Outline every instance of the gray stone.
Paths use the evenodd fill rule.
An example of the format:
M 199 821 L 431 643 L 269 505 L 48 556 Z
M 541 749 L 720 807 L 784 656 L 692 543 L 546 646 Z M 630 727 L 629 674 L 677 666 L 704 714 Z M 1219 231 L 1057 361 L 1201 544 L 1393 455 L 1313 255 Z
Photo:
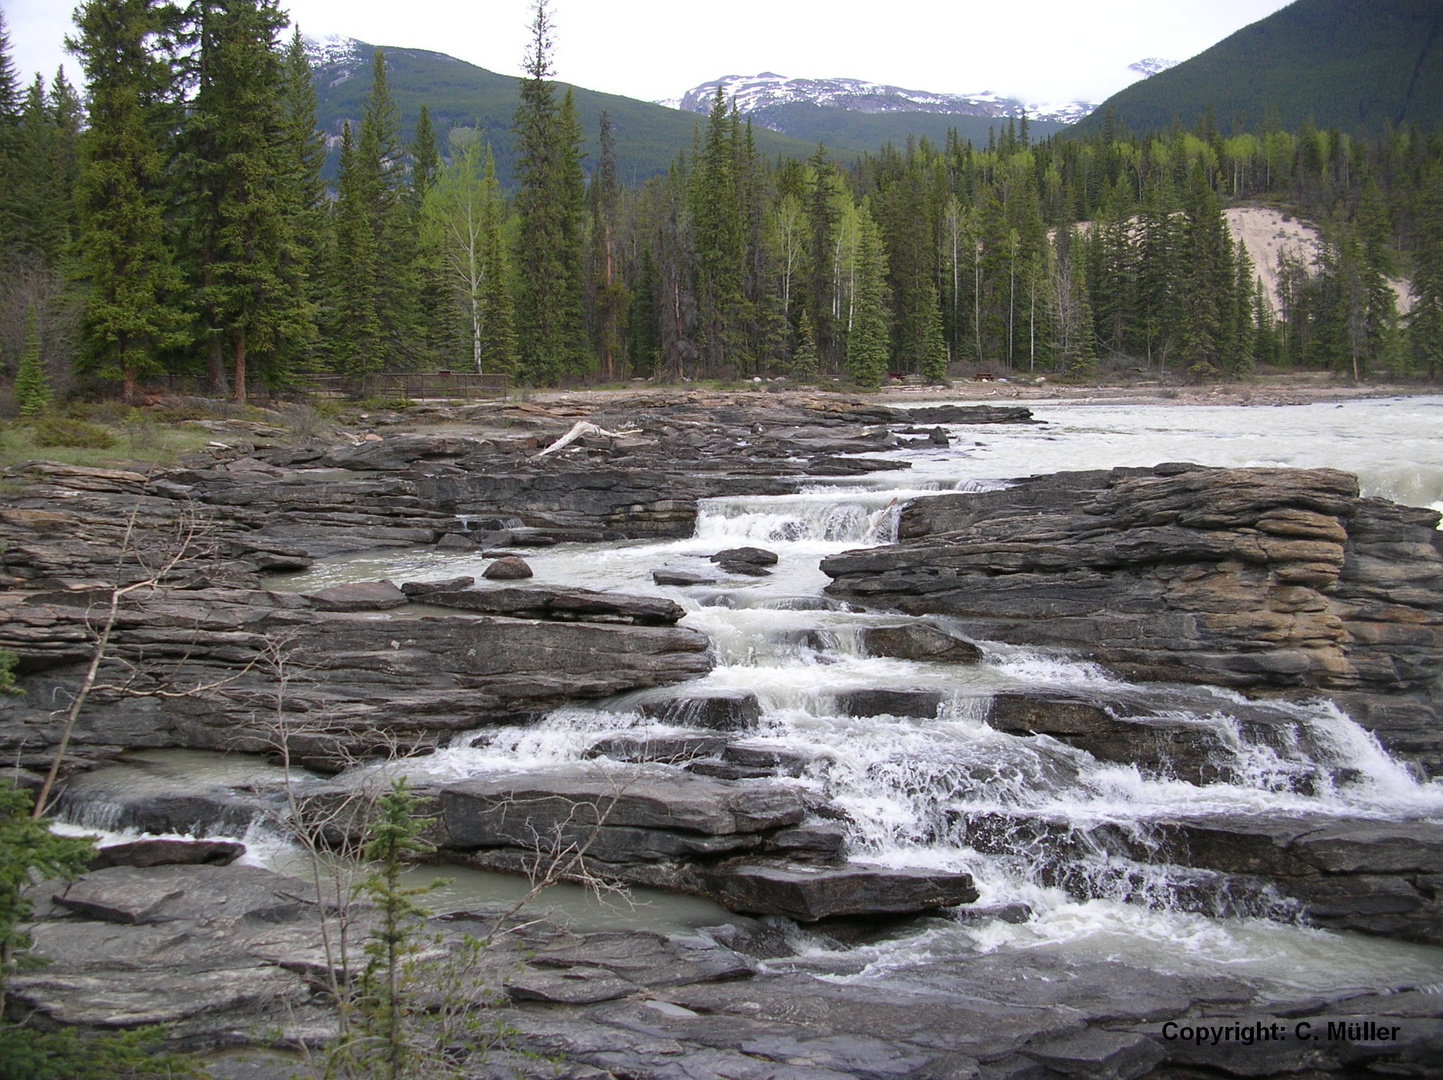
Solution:
M 927 690 L 898 690 L 877 688 L 844 692 L 836 696 L 837 709 L 844 715 L 862 717 L 887 715 L 923 719 L 935 718 L 943 702 L 942 692 Z
M 237 841 L 207 840 L 144 839 L 125 843 L 101 846 L 87 867 L 92 871 L 117 866 L 144 868 L 165 865 L 205 865 L 228 866 L 246 852 L 246 845 Z
M 668 700 L 644 703 L 641 707 L 641 715 L 679 726 L 731 732 L 754 729 L 760 721 L 761 707 L 755 694 L 743 691 L 715 691 L 704 695 L 679 697 Z
M 839 916 L 907 914 L 970 903 L 978 898 L 969 874 L 875 867 L 855 864 L 834 868 L 807 865 L 731 861 L 706 872 L 705 881 L 713 896 L 727 908 L 746 914 L 783 915 L 806 923 Z
M 311 602 L 319 611 L 352 612 L 385 610 L 402 606 L 409 601 L 408 596 L 389 581 L 384 581 L 352 583 L 333 587 L 307 595 Z
M 863 650 L 870 655 L 921 661 L 976 664 L 982 660 L 982 650 L 972 643 L 956 637 L 926 623 L 916 622 L 893 626 L 861 628 L 858 635 Z
M 424 599 L 428 604 L 509 617 L 565 621 L 625 623 L 648 626 L 671 626 L 684 616 L 685 610 L 672 600 L 657 596 L 639 596 L 558 586 L 554 587 L 521 587 L 429 592 Z
M 483 572 L 483 577 L 489 580 L 513 580 L 528 579 L 534 576 L 530 565 L 524 559 L 514 556 L 506 556 L 497 559 L 489 564 Z
M 720 551 L 709 557 L 712 562 L 724 564 L 748 564 L 761 567 L 777 565 L 778 560 L 777 554 L 768 550 L 752 546 L 744 546 Z

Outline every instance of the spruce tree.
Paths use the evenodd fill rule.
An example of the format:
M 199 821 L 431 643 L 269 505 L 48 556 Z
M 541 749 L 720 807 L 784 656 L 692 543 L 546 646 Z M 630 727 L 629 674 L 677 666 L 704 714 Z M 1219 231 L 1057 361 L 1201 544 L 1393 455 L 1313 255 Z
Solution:
M 160 369 L 160 350 L 183 345 L 188 319 L 176 300 L 184 284 L 174 264 L 164 218 L 167 104 L 174 96 L 170 58 L 151 51 L 152 39 L 172 31 L 171 10 L 151 0 L 87 0 L 77 11 L 78 36 L 68 44 L 80 57 L 89 90 L 89 126 L 83 140 L 78 192 L 80 279 L 86 291 L 84 370 L 103 378 L 121 380 L 125 400 L 133 402 L 139 378 Z
M 0 183 L 7 194 L 14 191 L 14 180 L 20 152 L 20 133 L 22 104 L 19 78 L 13 62 L 10 42 L 4 12 L 0 9 Z M 19 209 L 8 198 L 0 201 L 0 251 L 4 251 L 14 240 L 16 229 L 22 223 Z
M 721 89 L 717 89 L 708 120 L 704 144 L 691 179 L 690 199 L 695 239 L 699 333 L 705 368 L 714 371 L 738 357 L 742 343 L 741 315 L 746 261 L 740 191 L 737 174 L 739 133 Z
M 1417 199 L 1416 218 L 1416 246 L 1412 281 L 1414 301 L 1408 316 L 1408 339 L 1415 369 L 1434 381 L 1443 370 L 1443 165 L 1434 163 L 1424 176 Z
M 279 90 L 284 85 L 277 37 L 285 22 L 275 0 L 229 0 L 223 5 L 197 5 L 202 23 L 199 86 L 188 122 L 200 133 L 194 144 L 202 195 L 197 201 L 198 231 L 205 239 L 201 289 L 212 347 L 218 342 L 232 370 L 234 400 L 245 403 L 252 368 L 272 387 L 286 380 L 284 343 L 309 333 L 310 320 L 304 294 L 302 262 L 290 228 L 298 196 L 286 189 L 290 174 Z
M 503 225 L 504 204 L 496 174 L 493 155 L 488 145 L 485 161 L 483 180 L 485 199 L 482 210 L 483 245 L 482 252 L 485 274 L 482 289 L 482 355 L 490 371 L 496 374 L 513 375 L 517 364 L 517 340 L 512 292 L 512 276 Z
M 32 417 L 43 413 L 50 405 L 52 398 L 51 386 L 42 362 L 40 333 L 34 303 L 27 307 L 25 331 L 25 344 L 17 369 L 13 390 L 16 404 L 21 417 Z
M 584 186 L 581 178 L 579 136 L 575 123 L 574 100 L 569 92 L 559 106 L 553 81 L 554 25 L 547 0 L 535 2 L 514 124 L 516 193 L 515 204 L 518 220 L 515 305 L 520 377 L 534 382 L 554 383 L 562 374 L 578 369 L 583 336 L 581 283 Z
M 410 216 L 416 222 L 415 265 L 418 335 L 415 345 L 419 359 L 430 365 L 450 366 L 446 358 L 452 354 L 462 333 L 457 305 L 452 302 L 444 254 L 435 231 L 424 227 L 425 205 L 429 193 L 436 183 L 441 166 L 439 148 L 427 105 L 422 104 L 409 151 L 411 165 L 408 195 Z
M 338 169 L 337 194 L 332 216 L 336 252 L 330 309 L 331 321 L 328 334 L 335 370 L 354 378 L 379 369 L 381 325 L 379 312 L 378 261 L 376 238 L 368 211 L 370 203 L 367 171 L 361 166 L 349 121 L 343 127 Z
M 859 209 L 859 235 L 858 239 L 855 295 L 851 328 L 847 340 L 846 364 L 849 377 L 860 386 L 876 388 L 887 374 L 890 360 L 890 298 L 887 280 L 887 261 L 877 226 L 871 215 L 869 207 L 865 201 Z M 940 320 L 936 326 L 940 336 Z
M 317 100 L 310 66 L 298 26 L 287 44 L 282 61 L 279 97 L 280 139 L 277 148 L 278 189 L 282 200 L 282 213 L 290 233 L 293 272 L 290 278 L 295 294 L 289 299 L 298 317 L 293 332 L 281 343 L 280 362 L 285 370 L 296 372 L 317 368 L 318 325 L 324 320 L 329 297 L 325 287 L 330 240 L 328 228 L 326 184 L 321 175 L 325 159 L 325 143 L 316 120 Z

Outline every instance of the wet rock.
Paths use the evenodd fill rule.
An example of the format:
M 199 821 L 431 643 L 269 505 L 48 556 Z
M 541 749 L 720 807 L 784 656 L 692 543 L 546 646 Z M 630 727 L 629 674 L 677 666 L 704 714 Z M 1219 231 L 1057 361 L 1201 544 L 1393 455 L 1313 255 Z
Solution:
M 686 610 L 666 597 L 647 597 L 558 586 L 446 591 L 426 593 L 425 603 L 493 615 L 562 621 L 623 623 L 642 626 L 671 626 L 684 616 Z
M 440 538 L 435 545 L 438 550 L 449 551 L 474 551 L 478 545 L 478 540 L 469 534 L 457 533 L 447 533 Z
M 246 852 L 246 845 L 237 841 L 206 840 L 145 839 L 131 842 L 101 846 L 87 868 L 92 871 L 119 866 L 146 868 L 165 865 L 205 865 L 228 866 Z
M 1135 679 L 1202 682 L 1244 688 L 1287 688 L 1356 694 L 1373 700 L 1430 694 L 1443 661 L 1443 547 L 1434 513 L 1358 496 L 1355 478 L 1333 470 L 1227 469 L 1168 465 L 1031 478 L 1004 491 L 943 495 L 915 500 L 901 513 L 900 544 L 824 558 L 822 567 L 834 580 L 828 593 L 873 608 L 952 616 L 974 637 L 1066 649 Z M 1435 721 L 1432 735 L 1407 725 L 1395 746 L 1428 764 L 1443 764 L 1443 740 Z M 1388 710 L 1377 710 L 1374 729 L 1391 745 Z
M 523 558 L 512 556 L 506 556 L 497 559 L 488 565 L 483 572 L 483 576 L 489 580 L 514 580 L 527 579 L 533 577 L 533 571 Z
M 658 585 L 687 587 L 692 586 L 717 584 L 717 579 L 713 576 L 686 571 L 672 570 L 654 570 L 652 574 L 653 582 Z
M 778 562 L 778 556 L 773 552 L 756 547 L 746 546 L 736 548 L 726 549 L 711 556 L 710 561 L 721 564 L 748 564 L 758 566 L 775 566 Z
M 414 599 L 429 593 L 464 590 L 472 587 L 475 583 L 474 577 L 467 575 L 437 581 L 403 582 L 400 587 L 403 593 Z
M 864 717 L 888 715 L 898 717 L 928 719 L 935 718 L 944 700 L 941 691 L 915 690 L 895 690 L 878 688 L 844 692 L 836 696 L 836 707 L 845 716 Z
M 761 707 L 756 695 L 746 691 L 719 691 L 700 696 L 686 696 L 663 701 L 645 703 L 640 707 L 643 716 L 679 726 L 731 732 L 754 729 L 761 719 Z
M 1072 1077 L 1083 1077 L 1089 1080 L 1129 1080 L 1146 1075 L 1167 1057 L 1167 1053 L 1152 1040 L 1141 1034 L 1090 1028 L 1083 1031 L 1038 1043 L 1029 1043 L 1023 1050 L 1024 1054 L 1053 1072 Z
M 601 968 L 590 968 L 579 965 L 556 971 L 526 971 L 507 980 L 505 990 L 512 1000 L 574 1005 L 592 1004 L 628 996 L 642 989 L 638 984 Z
M 58 905 L 102 921 L 134 925 L 199 919 L 212 923 L 250 919 L 280 921 L 294 916 L 304 909 L 305 883 L 255 867 L 210 865 L 166 865 L 148 868 L 121 865 L 89 872 L 55 896 Z
M 727 744 L 727 738 L 720 736 L 686 736 L 667 738 L 635 738 L 622 736 L 604 740 L 593 745 L 586 753 L 587 758 L 602 756 L 618 761 L 635 762 L 657 762 L 669 764 L 678 764 L 696 759 L 713 757 L 719 754 Z
M 781 750 L 771 746 L 738 743 L 727 746 L 723 752 L 723 759 L 727 762 L 746 768 L 761 771 L 763 775 L 782 775 L 792 777 L 801 776 L 812 759 L 806 755 Z
M 582 829 L 598 825 L 674 831 L 716 837 L 762 832 L 799 824 L 806 813 L 798 794 L 787 788 L 764 785 L 732 785 L 678 771 L 648 766 L 559 770 L 506 777 L 472 779 L 443 788 L 439 796 L 448 846 L 461 849 L 509 845 L 523 846 L 570 829 Z
M 332 587 L 308 595 L 308 599 L 318 610 L 337 612 L 353 612 L 383 610 L 399 607 L 409 602 L 408 596 L 387 579 L 382 581 L 353 583 Z
M 915 622 L 895 626 L 865 627 L 859 630 L 858 635 L 862 647 L 868 655 L 923 661 L 975 664 L 982 660 L 982 651 L 976 645 L 925 623 Z
M 969 874 L 874 867 L 852 864 L 836 868 L 764 862 L 730 862 L 706 872 L 704 879 L 713 896 L 728 909 L 752 915 L 783 915 L 806 923 L 837 916 L 906 914 L 969 903 L 978 898 Z

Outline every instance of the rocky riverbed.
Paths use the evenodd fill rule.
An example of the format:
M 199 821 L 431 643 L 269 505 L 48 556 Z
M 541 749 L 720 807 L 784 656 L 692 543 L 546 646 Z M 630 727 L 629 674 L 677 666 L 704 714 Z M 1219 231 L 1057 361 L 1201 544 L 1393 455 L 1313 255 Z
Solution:
M 1 646 L 19 656 L 25 696 L 0 705 L 0 747 L 31 786 L 55 751 L 56 709 L 77 686 L 116 584 L 137 586 L 119 601 L 103 665 L 68 752 L 60 807 L 74 819 L 137 832 L 231 834 L 309 812 L 336 846 L 356 843 L 367 820 L 361 790 L 387 772 L 366 763 L 419 753 L 434 764 L 414 777 L 440 856 L 457 864 L 519 873 L 575 852 L 566 875 L 706 896 L 734 916 L 686 933 L 575 934 L 547 924 L 500 939 L 484 974 L 516 1036 L 485 1068 L 512 1066 L 523 1048 L 555 1058 L 523 1076 L 947 1077 L 1342 1074 L 1361 1068 L 1424 1076 L 1443 1062 L 1443 1013 L 1435 994 L 1339 986 L 1292 995 L 1247 980 L 1046 950 L 909 958 L 903 975 L 886 957 L 962 921 L 1002 927 L 1032 915 L 958 865 L 907 866 L 868 850 L 866 816 L 825 757 L 776 736 L 770 705 L 714 680 L 730 654 L 687 613 L 732 605 L 790 563 L 764 548 L 714 544 L 703 558 L 644 571 L 672 593 L 587 588 L 549 578 L 485 584 L 473 573 L 311 588 L 280 585 L 323 560 L 381 549 L 482 563 L 545 560 L 552 548 L 691 538 L 708 500 L 760 495 L 807 498 L 814 484 L 901 468 L 981 424 L 991 433 L 1034 422 L 1025 409 L 890 406 L 820 396 L 759 403 L 747 396 L 514 410 L 511 421 L 298 445 L 237 438 L 171 471 L 20 466 L 0 510 Z M 1108 762 L 1203 793 L 1253 783 L 1259 747 L 1286 759 L 1287 813 L 1178 812 L 1137 825 L 1062 819 L 1041 807 L 958 803 L 926 828 L 986 857 L 1031 859 L 1039 884 L 1082 898 L 1114 896 L 1118 880 L 1166 871 L 1177 910 L 1299 921 L 1396 940 L 1443 943 L 1443 830 L 1425 815 L 1303 811 L 1321 791 L 1347 788 L 1352 767 L 1297 710 L 1325 692 L 1421 775 L 1437 771 L 1443 568 L 1435 515 L 1360 496 L 1352 478 L 1330 471 L 1229 470 L 1176 466 L 1044 477 L 999 491 L 919 497 L 900 510 L 899 542 L 826 557 L 830 597 L 783 596 L 776 611 L 817 612 L 815 627 L 773 632 L 770 647 L 824 665 L 842 642 L 891 676 L 824 692 L 821 713 L 860 732 L 985 721 L 1004 763 L 1020 752 L 1052 785 Z M 249 865 L 126 865 L 121 853 L 46 904 L 36 946 L 53 964 L 13 981 L 12 1004 L 50 1023 L 105 1027 L 164 1021 L 185 1046 L 317 1045 L 330 1029 L 318 986 L 316 888 Z M 959 694 L 952 682 L 996 654 L 989 642 L 1049 648 L 1091 659 L 1133 682 L 1091 695 L 1029 689 Z M 567 759 L 466 776 L 447 765 L 569 708 L 621 708 L 637 726 L 584 738 Z M 135 781 L 136 751 L 173 747 L 285 756 L 299 772 L 297 786 Z M 1164 1023 L 1226 1023 L 1286 1027 L 1267 1047 L 1169 1038 Z M 1242 692 L 1221 726 L 1201 722 L 1192 682 Z M 216 1060 L 217 1075 L 289 1075 L 294 1059 Z M 1369 1038 L 1298 1039 L 1301 1023 L 1367 1023 Z M 490 929 L 485 911 L 437 923 L 444 940 Z M 541 455 L 577 419 L 603 430 Z M 845 604 L 868 615 L 852 637 L 828 612 Z

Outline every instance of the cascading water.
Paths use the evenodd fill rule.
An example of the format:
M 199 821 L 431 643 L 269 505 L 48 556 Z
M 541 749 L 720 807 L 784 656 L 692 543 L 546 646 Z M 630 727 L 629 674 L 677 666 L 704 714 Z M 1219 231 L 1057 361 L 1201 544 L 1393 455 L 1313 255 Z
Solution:
M 1359 470 L 1364 489 L 1422 505 L 1443 501 L 1443 453 L 1433 438 L 1443 401 L 1274 409 L 1037 409 L 1050 426 L 1026 429 L 952 429 L 953 447 L 908 451 L 914 468 L 775 497 L 732 497 L 704 502 L 694 536 L 679 541 L 560 545 L 526 554 L 538 582 L 670 596 L 688 611 L 684 623 L 712 637 L 718 666 L 688 692 L 741 689 L 757 695 L 762 719 L 743 744 L 801 764 L 789 782 L 809 789 L 844 813 L 852 857 L 885 864 L 969 870 L 982 892 L 981 907 L 1009 917 L 942 925 L 858 952 L 865 970 L 905 970 L 911 958 L 1044 945 L 1089 956 L 1120 954 L 1165 970 L 1234 970 L 1278 989 L 1413 984 L 1436 980 L 1439 950 L 1307 929 L 1290 922 L 1292 905 L 1266 888 L 1236 889 L 1218 874 L 1140 860 L 1160 822 L 1184 817 L 1285 814 L 1443 822 L 1443 784 L 1421 782 L 1332 704 L 1259 704 L 1222 690 L 1165 691 L 1125 685 L 1089 664 L 990 643 L 980 666 L 956 666 L 865 656 L 858 644 L 859 628 L 898 622 L 898 617 L 855 612 L 826 598 L 819 560 L 831 553 L 894 541 L 898 509 L 907 499 L 941 490 L 985 490 L 1031 472 L 1182 460 L 1224 465 L 1275 463 Z M 993 694 L 1039 688 L 1103 701 L 1128 699 L 1132 723 L 1186 725 L 1208 748 L 1210 783 L 1104 761 L 1047 737 L 1007 735 L 987 724 Z M 655 691 L 590 707 L 562 708 L 537 723 L 458 736 L 451 748 L 407 764 L 417 779 L 449 780 L 577 762 L 608 738 L 677 736 L 687 728 L 644 716 L 639 705 Z M 310 590 L 364 578 L 437 579 L 481 572 L 486 562 L 475 555 L 429 552 L 380 555 L 319 565 L 293 586 Z M 881 687 L 935 691 L 943 704 L 929 717 L 845 715 L 838 696 Z M 743 545 L 763 546 L 779 555 L 771 577 L 729 578 L 706 560 L 718 550 Z M 660 588 L 650 573 L 664 567 L 713 574 L 716 584 Z M 1415 450 L 1410 464 L 1389 457 L 1400 437 Z

